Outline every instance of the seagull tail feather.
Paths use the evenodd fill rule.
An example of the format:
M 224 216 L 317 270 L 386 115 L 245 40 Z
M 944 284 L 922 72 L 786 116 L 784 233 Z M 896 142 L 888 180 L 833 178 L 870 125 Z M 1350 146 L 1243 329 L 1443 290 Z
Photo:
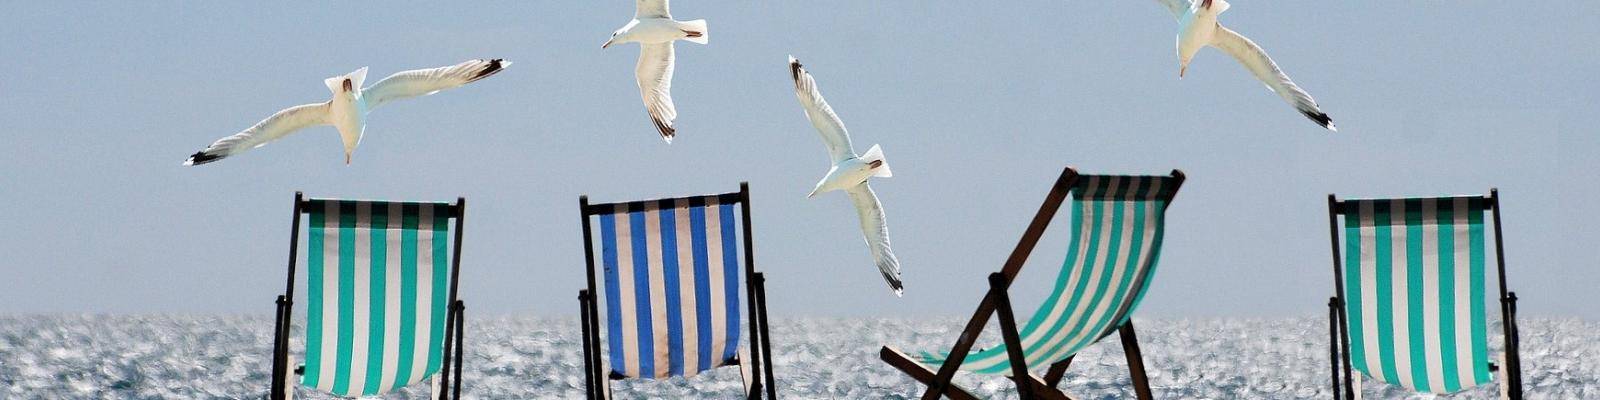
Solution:
M 872 176 L 886 178 L 892 177 L 892 172 L 879 145 L 875 144 L 860 157 L 862 161 L 872 166 Z
M 703 18 L 698 20 L 686 21 L 679 22 L 679 29 L 683 30 L 688 35 L 684 40 L 699 44 L 708 44 L 709 34 L 706 21 Z

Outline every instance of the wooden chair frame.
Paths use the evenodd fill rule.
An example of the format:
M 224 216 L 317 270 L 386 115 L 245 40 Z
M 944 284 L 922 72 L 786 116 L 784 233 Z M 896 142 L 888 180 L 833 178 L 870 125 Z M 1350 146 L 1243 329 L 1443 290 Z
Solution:
M 1051 364 L 1044 377 L 1031 374 L 1024 358 L 1008 290 L 1017 275 L 1055 215 L 1081 176 L 1073 167 L 1067 167 L 1060 175 L 1019 242 L 999 272 L 992 273 L 988 278 L 990 288 L 949 352 L 949 356 L 937 371 L 932 371 L 909 356 L 886 346 L 879 351 L 882 360 L 928 386 L 921 399 L 934 400 L 943 396 L 958 400 L 977 399 L 971 392 L 952 383 L 953 376 L 965 359 L 992 314 L 998 313 L 1002 336 L 1008 350 L 1013 380 L 1017 385 L 1019 396 L 1024 399 L 1072 399 L 1067 394 L 1056 388 L 1075 356 Z M 1118 329 L 1136 394 L 1140 400 L 1151 400 L 1152 396 L 1133 324 L 1131 320 Z M 1177 182 L 1165 199 L 1169 203 L 1184 183 L 1185 175 L 1179 170 L 1172 170 L 1171 175 Z

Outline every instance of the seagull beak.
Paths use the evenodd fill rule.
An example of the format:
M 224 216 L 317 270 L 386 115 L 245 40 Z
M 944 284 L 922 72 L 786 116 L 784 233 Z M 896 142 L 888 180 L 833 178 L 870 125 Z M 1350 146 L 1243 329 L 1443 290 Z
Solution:
M 611 45 L 613 44 L 614 38 L 607 41 L 602 45 L 602 49 L 606 49 L 607 48 Z
M 816 188 L 815 190 L 814 188 L 807 196 L 808 200 L 809 198 L 813 198 L 817 192 Z

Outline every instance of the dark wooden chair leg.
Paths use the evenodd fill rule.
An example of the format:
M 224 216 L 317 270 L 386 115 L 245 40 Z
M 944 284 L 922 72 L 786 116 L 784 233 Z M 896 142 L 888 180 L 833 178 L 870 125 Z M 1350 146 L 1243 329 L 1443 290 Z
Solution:
M 1520 333 L 1516 321 L 1518 297 L 1515 292 L 1509 292 L 1507 297 L 1504 301 L 1506 305 L 1505 321 L 1504 322 L 1506 334 L 1506 355 L 1507 381 L 1502 384 L 1512 385 L 1507 392 L 1510 400 L 1521 400 L 1523 397 L 1522 372 L 1520 356 Z
M 1008 282 L 1004 275 L 998 272 L 991 274 L 988 278 L 992 290 L 995 294 L 999 322 L 1004 343 L 1007 347 L 1008 356 L 1014 379 L 1017 384 L 1018 394 L 1021 399 L 1030 400 L 1035 398 L 1032 385 L 1029 381 L 1029 373 L 1007 291 Z
M 456 400 L 460 399 L 463 379 L 462 372 L 464 361 L 464 328 L 465 324 L 464 319 L 464 302 L 457 300 L 456 304 L 457 310 L 457 317 L 455 329 L 455 356 L 454 375 L 452 398 Z
M 1054 388 L 1058 386 L 1060 382 L 1064 377 L 1065 372 L 1067 371 L 1075 357 L 1075 354 L 1061 361 L 1051 365 L 1044 377 L 1044 383 L 1048 386 Z
M 1152 400 L 1153 396 L 1149 385 L 1148 378 L 1142 359 L 1133 323 L 1131 319 L 1120 328 L 1120 336 L 1128 363 L 1132 382 L 1138 399 L 1143 400 Z
M 286 348 L 287 336 L 286 332 L 288 323 L 286 313 L 290 303 L 282 294 L 276 298 L 276 313 L 274 331 L 273 358 L 271 369 L 271 383 L 269 394 L 269 399 L 274 400 L 283 399 L 288 388 L 286 380 L 287 361 Z
M 1340 372 L 1339 367 L 1340 361 L 1338 349 L 1338 301 L 1337 297 L 1330 297 L 1328 304 L 1329 310 L 1329 345 L 1331 380 L 1333 399 L 1338 400 L 1342 398 Z
M 580 317 L 580 323 L 582 334 L 582 349 L 583 353 L 586 399 L 593 400 L 597 398 L 595 394 L 596 382 L 590 363 L 592 355 L 592 348 L 593 344 L 591 339 L 590 320 L 588 310 L 589 295 L 587 289 L 579 291 L 578 298 L 580 307 L 579 311 Z
M 765 371 L 765 383 L 766 395 L 769 400 L 776 399 L 775 376 L 773 369 L 773 362 L 774 354 L 771 349 L 769 314 L 768 316 L 765 286 L 765 273 L 756 273 L 755 277 L 757 302 L 759 309 L 755 311 L 760 314 L 759 321 L 761 325 L 761 343 L 762 351 L 765 356 L 762 367 Z
M 938 379 L 936 372 L 915 361 L 909 356 L 897 350 L 885 346 L 880 351 L 880 359 L 903 372 L 913 379 L 931 387 Z M 970 392 L 956 385 L 947 382 L 941 396 L 956 400 L 975 400 L 979 398 Z

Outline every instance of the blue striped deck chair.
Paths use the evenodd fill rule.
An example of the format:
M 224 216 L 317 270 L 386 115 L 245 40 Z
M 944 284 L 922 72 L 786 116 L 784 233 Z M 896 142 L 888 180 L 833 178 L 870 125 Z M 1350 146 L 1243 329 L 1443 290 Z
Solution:
M 690 377 L 718 367 L 737 365 L 742 373 L 747 398 L 758 398 L 775 398 L 775 389 L 769 352 L 763 274 L 755 270 L 751 234 L 748 184 L 741 184 L 740 191 L 720 194 L 591 205 L 586 196 L 580 197 L 588 286 L 579 292 L 581 323 L 583 328 L 586 382 L 590 399 L 610 399 L 610 380 Z M 748 326 L 750 349 L 740 347 L 741 324 Z M 606 308 L 603 319 L 598 313 L 598 300 L 603 297 Z M 599 335 L 602 321 L 606 329 L 605 341 Z M 597 291 L 597 275 L 605 289 Z M 599 252 L 595 251 L 594 240 L 601 242 Z
M 1340 200 L 1329 194 L 1329 223 L 1333 258 L 1335 295 L 1329 299 L 1330 323 L 1330 362 L 1334 398 L 1360 399 L 1363 376 L 1419 393 L 1451 394 L 1493 381 L 1496 370 L 1501 376 L 1501 397 L 1521 400 L 1522 390 L 1516 311 L 1516 294 L 1507 290 L 1497 190 L 1491 189 L 1489 196 Z M 1499 364 L 1492 363 L 1489 351 L 1485 281 L 1488 273 L 1497 273 L 1504 348 Z M 1489 252 L 1484 227 L 1486 214 L 1493 216 L 1495 270 L 1487 269 Z
M 372 397 L 432 379 L 432 399 L 459 398 L 464 304 L 456 298 L 465 199 L 450 203 L 393 202 L 307 198 L 296 192 L 286 292 L 277 297 L 270 399 L 292 399 L 295 389 L 289 383 L 297 378 L 299 387 L 343 397 Z M 292 369 L 289 349 L 302 216 L 306 216 L 304 353 L 302 363 Z M 454 246 L 449 246 L 451 219 L 454 223 Z
M 1056 388 L 1077 352 L 1119 331 L 1135 392 L 1140 399 L 1151 399 L 1150 389 L 1130 317 L 1142 299 L 1154 274 L 1164 235 L 1164 217 L 1167 208 L 1185 179 L 1181 171 L 1173 170 L 1170 176 L 1080 175 L 1070 167 L 1064 170 L 1001 271 L 989 275 L 990 289 L 950 351 L 909 354 L 885 345 L 880 352 L 881 359 L 927 386 L 922 399 L 972 399 L 977 397 L 950 382 L 957 370 L 1009 376 L 1023 399 L 1067 399 L 1068 395 Z M 1064 261 L 1051 293 L 1019 331 L 1009 298 L 1008 289 L 1068 194 L 1073 222 Z M 997 314 L 1003 343 L 989 349 L 970 351 L 992 314 Z M 1043 378 L 1032 374 L 1029 367 L 1049 366 Z

